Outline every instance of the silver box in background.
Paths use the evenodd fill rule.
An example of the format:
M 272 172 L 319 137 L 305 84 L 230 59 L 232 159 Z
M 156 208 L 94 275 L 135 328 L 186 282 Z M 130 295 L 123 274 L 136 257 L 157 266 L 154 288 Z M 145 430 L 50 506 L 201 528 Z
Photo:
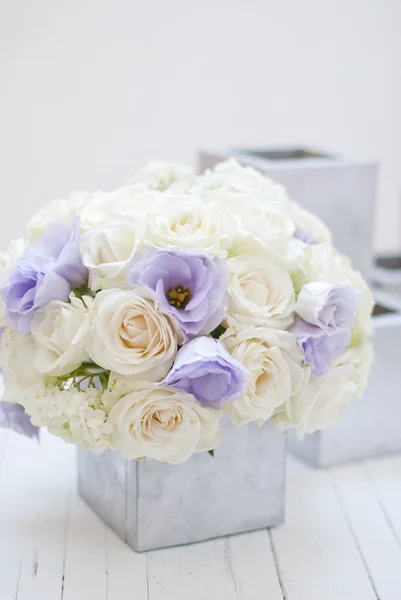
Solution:
M 338 155 L 305 147 L 287 147 L 285 148 L 233 149 L 220 151 L 206 150 L 200 153 L 199 166 L 201 172 L 212 167 L 217 163 L 232 157 L 237 159 L 240 163 L 253 167 L 285 186 L 292 200 L 319 216 L 328 226 L 332 232 L 335 247 L 351 259 L 353 265 L 369 280 L 373 261 L 373 235 L 377 180 L 377 162 Z
M 321 431 L 308 435 L 300 442 L 294 432 L 290 431 L 288 437 L 289 450 L 306 461 L 318 467 L 328 467 L 355 460 L 364 459 L 388 453 L 401 451 L 401 313 L 377 305 L 376 310 L 379 314 L 373 317 L 374 329 L 373 341 L 375 352 L 375 358 L 367 390 L 363 399 L 347 407 L 339 423 L 331 429 Z
M 389 254 L 376 257 L 373 273 L 373 283 L 378 286 L 384 291 L 393 295 L 401 304 L 401 254 Z
M 260 428 L 255 425 L 245 426 L 238 431 L 223 421 L 223 443 L 216 449 L 213 458 L 208 452 L 195 454 L 183 465 L 171 465 L 153 460 L 126 461 L 117 452 L 109 451 L 98 457 L 79 449 L 78 460 L 78 485 L 80 495 L 107 525 L 134 549 L 140 551 L 195 542 L 226 535 L 278 525 L 284 517 L 285 465 L 285 436 L 276 432 L 270 422 Z

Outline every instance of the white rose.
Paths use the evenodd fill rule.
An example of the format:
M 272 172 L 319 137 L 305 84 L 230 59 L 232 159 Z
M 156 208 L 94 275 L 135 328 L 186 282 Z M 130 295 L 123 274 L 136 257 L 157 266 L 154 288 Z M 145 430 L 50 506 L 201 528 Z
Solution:
M 230 329 L 219 339 L 234 358 L 241 362 L 248 371 L 248 377 L 246 391 L 240 399 L 224 405 L 224 411 L 236 426 L 255 421 L 261 424 L 271 417 L 275 410 L 284 404 L 294 395 L 299 393 L 304 383 L 305 372 L 301 365 L 303 358 L 302 353 L 294 337 L 288 332 L 265 328 L 249 327 L 237 333 Z
M 180 163 L 167 163 L 154 161 L 140 168 L 134 176 L 130 179 L 130 183 L 134 183 L 145 184 L 149 189 L 154 190 L 163 191 L 170 190 L 176 192 L 187 191 L 194 181 L 194 174 L 192 169 Z
M 264 326 L 286 329 L 293 321 L 293 315 L 295 303 L 295 295 L 291 277 L 282 269 L 272 264 L 264 258 L 258 256 L 240 255 L 227 260 L 230 274 L 230 280 L 228 292 L 228 302 L 227 321 L 228 325 L 233 327 L 249 325 Z
M 352 272 L 349 259 L 337 252 L 334 247 L 327 243 L 322 243 L 310 247 L 307 257 L 308 265 L 308 281 L 325 281 L 329 283 L 342 283 L 348 280 Z
M 374 359 L 374 354 L 373 345 L 369 342 L 365 341 L 357 346 L 348 348 L 346 352 L 334 361 L 334 365 L 339 366 L 343 366 L 348 369 L 349 379 L 356 385 L 356 392 L 355 399 L 361 399 L 367 387 L 372 364 Z
M 86 344 L 91 322 L 90 307 L 94 300 L 86 296 L 83 301 L 71 294 L 69 303 L 58 301 L 52 301 L 45 307 L 39 310 L 34 316 L 31 327 L 32 334 L 37 348 L 34 364 L 35 368 L 41 373 L 56 376 L 66 375 L 77 368 L 85 361 L 90 360 L 86 348 Z
M 147 212 L 153 208 L 157 208 L 158 204 L 162 201 L 164 197 L 161 193 L 149 190 L 145 185 L 134 184 L 125 186 L 114 191 L 106 193 L 100 192 L 93 194 L 91 199 L 80 212 L 80 225 L 82 234 L 88 230 L 98 228 L 105 219 L 112 216 L 120 218 L 120 221 L 125 218 L 132 219 L 143 219 Z
M 29 241 L 31 242 L 42 236 L 46 229 L 55 221 L 62 222 L 67 225 L 70 225 L 72 219 L 75 214 L 80 212 L 89 201 L 91 197 L 91 193 L 83 191 L 75 191 L 69 199 L 56 199 L 51 201 L 35 214 L 28 223 L 27 228 Z
M 331 233 L 327 226 L 314 214 L 304 209 L 303 209 L 294 202 L 291 205 L 292 207 L 290 215 L 297 228 L 304 230 L 308 234 L 310 234 L 315 241 L 319 243 L 332 243 L 332 238 Z
M 147 382 L 140 381 L 133 387 L 131 392 L 121 398 L 111 410 L 108 421 L 115 429 L 114 443 L 126 459 L 143 458 L 150 458 L 174 464 L 185 462 L 194 452 L 203 452 L 214 448 L 220 443 L 219 412 L 201 406 L 192 395 L 185 392 Z
M 299 245 L 304 249 L 297 264 L 297 269 L 295 273 L 292 277 L 296 292 L 299 292 L 305 284 L 318 281 L 323 281 L 334 284 L 346 282 L 349 278 L 352 270 L 348 259 L 337 252 L 332 245 L 328 243 L 324 243 L 313 245 L 307 245 L 299 241 Z
M 371 335 L 373 327 L 372 314 L 375 303 L 370 289 L 358 271 L 352 270 L 348 276 L 349 280 L 360 293 L 362 300 L 358 308 L 355 324 L 352 333 L 351 343 L 354 345 L 360 344 L 367 336 Z
M 147 287 L 139 287 L 129 291 L 119 290 L 105 290 L 97 294 L 93 306 L 93 321 L 88 341 L 88 348 L 90 356 L 95 363 L 106 369 L 115 371 L 119 374 L 156 381 L 163 378 L 170 369 L 174 360 L 177 350 L 178 335 L 174 318 L 159 311 L 155 293 Z
M 232 159 L 228 161 L 218 163 L 213 170 L 208 170 L 199 178 L 195 188 L 206 202 L 221 202 L 234 213 L 247 213 L 249 204 L 257 201 L 287 209 L 290 207 L 290 201 L 284 188 L 252 168 L 239 165 L 236 160 Z
M 147 215 L 146 222 L 147 227 L 145 241 L 145 245 L 161 248 L 169 248 L 190 249 L 214 256 L 225 257 L 232 241 L 232 236 L 235 229 L 235 224 L 231 215 L 220 206 L 204 204 L 198 199 L 192 196 L 183 196 L 179 197 L 167 197 L 164 203 L 158 207 L 158 212 L 151 212 Z
M 115 287 L 127 288 L 125 267 L 137 248 L 140 241 L 143 228 L 142 222 L 133 218 L 111 215 L 98 224 L 96 228 L 87 231 L 81 235 L 80 246 L 82 261 L 89 271 L 89 288 L 94 291 Z
M 276 206 L 259 202 L 247 206 L 247 210 L 239 218 L 239 227 L 230 254 L 248 253 L 265 257 L 273 263 L 290 273 L 294 273 L 299 267 L 299 263 L 304 253 L 304 244 L 294 238 L 295 228 L 294 224 L 288 216 L 287 212 Z
M 284 431 L 290 427 L 295 427 L 298 435 L 301 439 L 307 433 L 312 433 L 317 430 L 331 427 L 338 422 L 345 406 L 356 399 L 357 393 L 356 385 L 350 376 L 350 368 L 343 366 L 333 366 L 324 376 L 316 377 L 311 376 L 309 367 L 305 368 L 309 378 L 308 382 L 300 394 L 293 395 L 273 417 L 280 431 Z
M 40 382 L 42 377 L 34 366 L 34 359 L 36 351 L 35 343 L 31 334 L 22 337 L 13 330 L 6 328 L 0 338 L 0 363 L 5 389 L 3 399 L 9 402 L 15 403 L 19 403 L 24 390 Z

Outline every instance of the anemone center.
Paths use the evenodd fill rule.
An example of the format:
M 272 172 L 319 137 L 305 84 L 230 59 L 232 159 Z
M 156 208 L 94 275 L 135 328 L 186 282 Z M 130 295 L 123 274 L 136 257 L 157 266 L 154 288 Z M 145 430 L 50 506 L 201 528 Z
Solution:
M 169 290 L 167 294 L 167 298 L 170 305 L 180 309 L 184 309 L 189 302 L 191 298 L 191 293 L 189 289 L 185 289 L 184 287 L 179 285 L 175 288 Z

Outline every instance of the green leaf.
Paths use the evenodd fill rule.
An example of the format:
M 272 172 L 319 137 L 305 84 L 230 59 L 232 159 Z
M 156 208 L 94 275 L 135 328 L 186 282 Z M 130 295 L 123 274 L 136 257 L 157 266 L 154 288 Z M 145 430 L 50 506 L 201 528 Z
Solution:
M 219 337 L 227 330 L 221 325 L 218 326 L 218 327 L 209 334 L 212 338 L 217 339 L 221 338 Z
M 213 458 L 214 456 L 214 450 L 212 449 L 213 450 L 209 450 L 208 452 Z

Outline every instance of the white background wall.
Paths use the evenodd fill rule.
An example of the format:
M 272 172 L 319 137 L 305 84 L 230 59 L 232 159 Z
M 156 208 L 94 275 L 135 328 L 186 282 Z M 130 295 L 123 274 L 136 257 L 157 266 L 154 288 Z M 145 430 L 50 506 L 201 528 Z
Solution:
M 376 240 L 379 249 L 391 249 L 401 245 L 401 6 L 400 0 L 151 0 L 0 0 L 0 247 L 22 231 L 22 222 L 44 202 L 78 188 L 107 188 L 122 183 L 138 165 L 152 158 L 195 161 L 197 148 L 202 146 L 255 145 L 304 142 L 350 153 L 378 157 L 382 165 Z

